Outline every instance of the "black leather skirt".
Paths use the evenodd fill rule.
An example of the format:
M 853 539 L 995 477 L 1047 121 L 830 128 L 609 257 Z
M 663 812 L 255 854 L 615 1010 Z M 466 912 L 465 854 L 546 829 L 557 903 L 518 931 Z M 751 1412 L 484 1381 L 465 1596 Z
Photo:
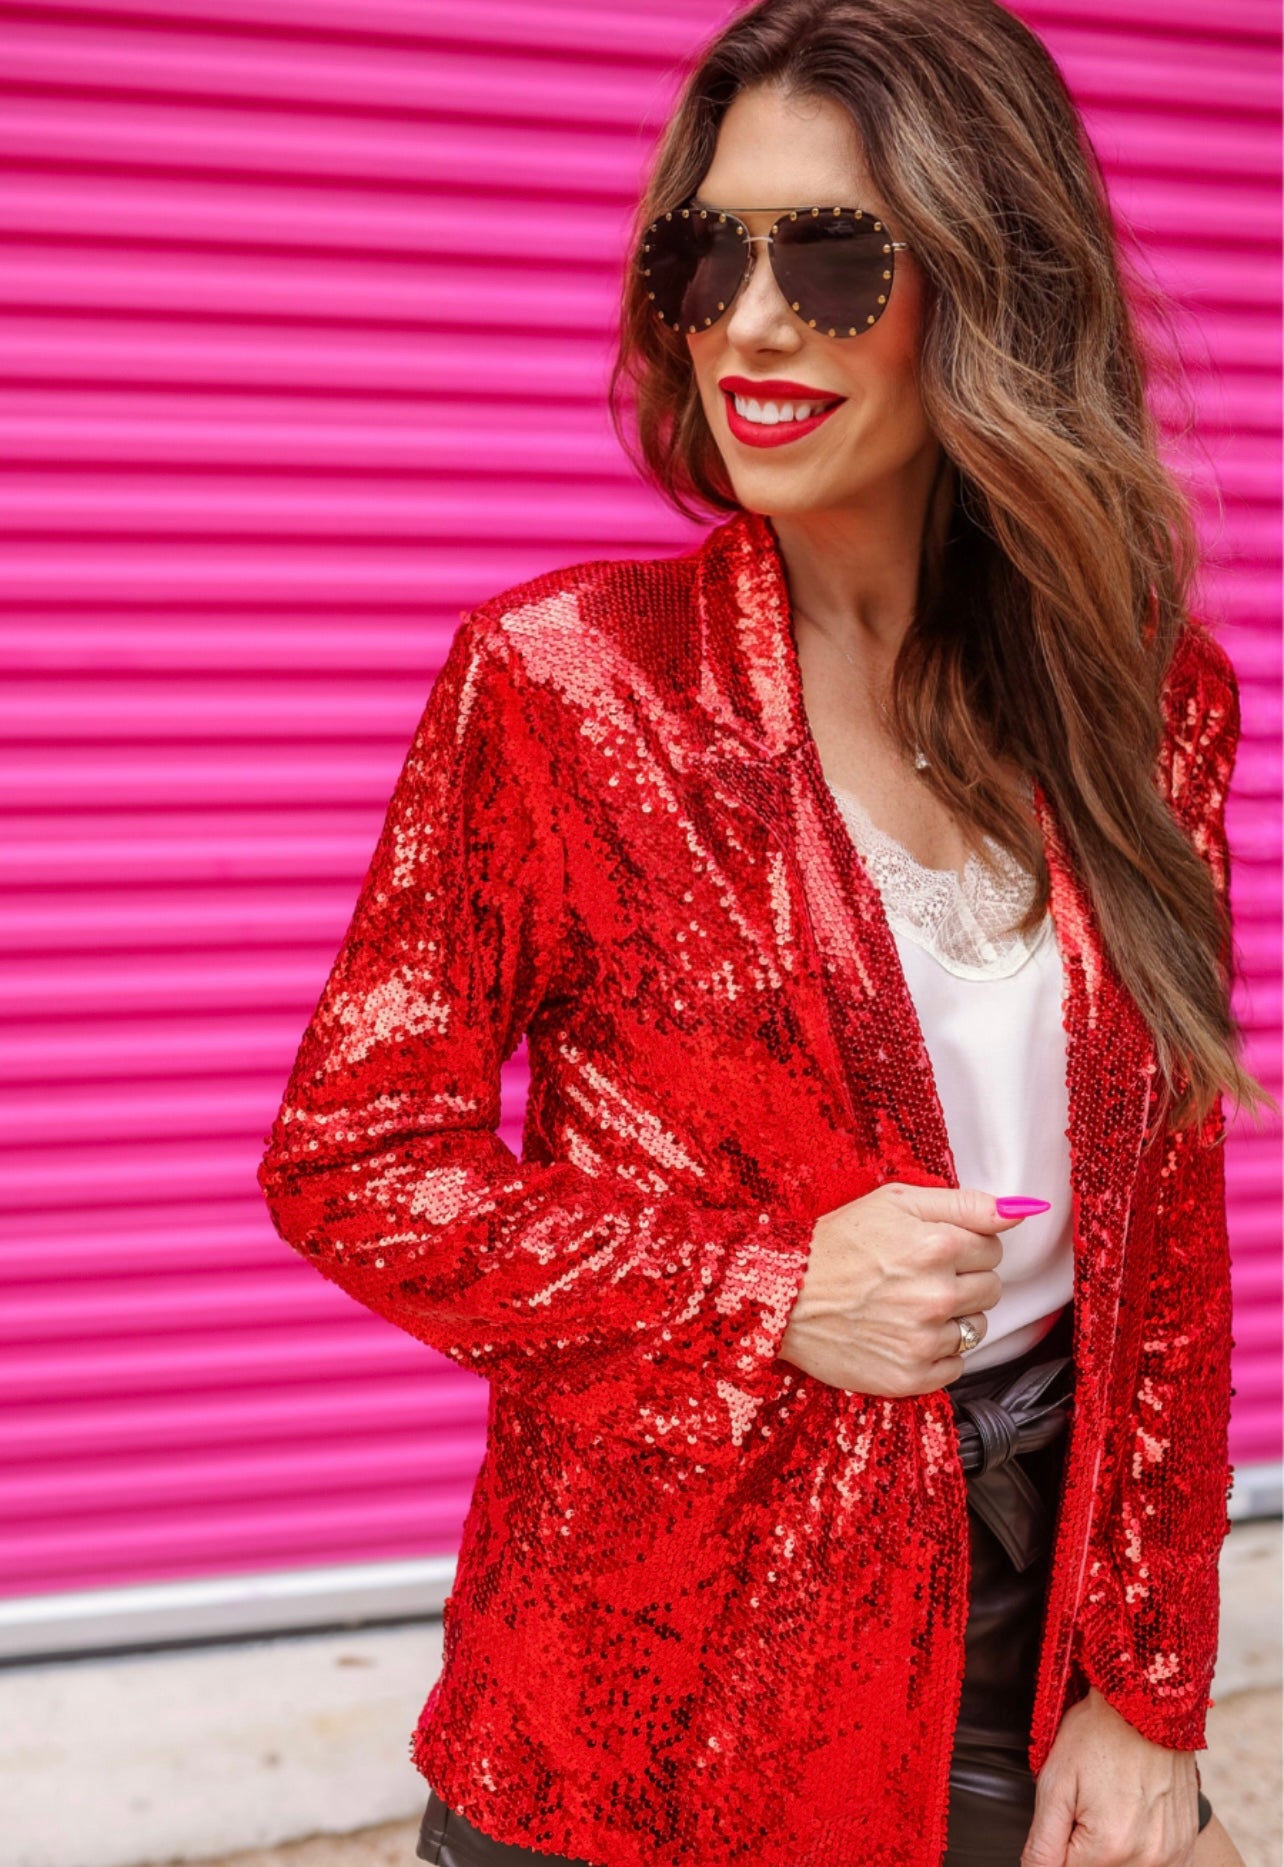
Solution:
M 1051 1551 L 1073 1400 L 1072 1313 L 1068 1306 L 1049 1335 L 1033 1351 L 985 1369 L 969 1369 L 950 1387 L 968 1492 L 971 1569 L 963 1686 L 950 1772 L 948 1846 L 943 1867 L 1018 1867 L 1034 1810 L 1035 1782 L 1027 1757 Z M 587 1867 L 585 1863 L 492 1840 L 431 1791 L 420 1829 L 415 1857 L 440 1867 Z M 1205 1828 L 1213 1810 L 1200 1790 L 1198 1827 Z

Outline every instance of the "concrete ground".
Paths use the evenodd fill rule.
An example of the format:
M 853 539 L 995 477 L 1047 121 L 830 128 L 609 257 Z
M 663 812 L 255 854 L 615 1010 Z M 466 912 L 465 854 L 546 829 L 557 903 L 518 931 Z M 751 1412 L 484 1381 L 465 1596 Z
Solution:
M 1281 1823 L 1282 1773 L 1282 1696 L 1276 1688 L 1240 1692 L 1218 1702 L 1209 1716 L 1209 1751 L 1200 1758 L 1201 1779 L 1207 1795 L 1249 1867 L 1279 1867 L 1284 1855 L 1284 1834 Z M 207 1867 L 414 1867 L 418 1820 L 381 1824 L 347 1836 L 318 1836 L 285 1845 L 223 1857 Z

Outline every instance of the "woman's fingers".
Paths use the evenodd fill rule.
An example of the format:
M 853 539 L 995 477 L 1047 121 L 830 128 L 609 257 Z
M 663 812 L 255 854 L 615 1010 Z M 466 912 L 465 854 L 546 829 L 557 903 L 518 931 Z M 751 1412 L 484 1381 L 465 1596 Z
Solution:
M 1001 1278 L 993 1271 L 962 1272 L 954 1278 L 949 1294 L 948 1308 L 950 1317 L 987 1311 L 994 1308 L 1000 1299 L 1003 1287 Z
M 1035 1808 L 1032 1823 L 1020 1860 L 1020 1867 L 1065 1867 L 1075 1820 L 1076 1785 L 1073 1772 L 1051 1774 L 1046 1766 L 1037 1779 Z

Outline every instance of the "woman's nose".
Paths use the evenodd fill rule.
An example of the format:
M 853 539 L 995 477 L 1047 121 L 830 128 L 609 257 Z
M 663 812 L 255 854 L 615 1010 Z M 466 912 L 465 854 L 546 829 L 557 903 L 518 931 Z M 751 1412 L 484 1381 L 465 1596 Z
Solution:
M 776 281 L 770 262 L 769 248 L 765 236 L 756 236 L 752 244 L 754 256 L 749 274 L 731 308 L 729 334 L 734 341 L 747 342 L 760 341 L 766 332 L 774 336 L 781 330 L 792 326 L 794 322 L 789 306 Z

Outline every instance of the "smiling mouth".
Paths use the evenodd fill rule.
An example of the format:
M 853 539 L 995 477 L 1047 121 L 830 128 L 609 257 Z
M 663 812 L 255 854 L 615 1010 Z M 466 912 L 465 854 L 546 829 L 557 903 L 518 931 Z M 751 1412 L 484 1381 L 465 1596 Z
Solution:
M 730 404 L 741 419 L 766 427 L 809 420 L 838 406 L 842 398 L 806 401 L 778 398 L 760 400 L 730 390 L 724 391 Z
M 804 440 L 820 428 L 847 398 L 754 398 L 730 389 L 724 389 L 727 425 L 732 439 L 748 449 L 776 449 Z

